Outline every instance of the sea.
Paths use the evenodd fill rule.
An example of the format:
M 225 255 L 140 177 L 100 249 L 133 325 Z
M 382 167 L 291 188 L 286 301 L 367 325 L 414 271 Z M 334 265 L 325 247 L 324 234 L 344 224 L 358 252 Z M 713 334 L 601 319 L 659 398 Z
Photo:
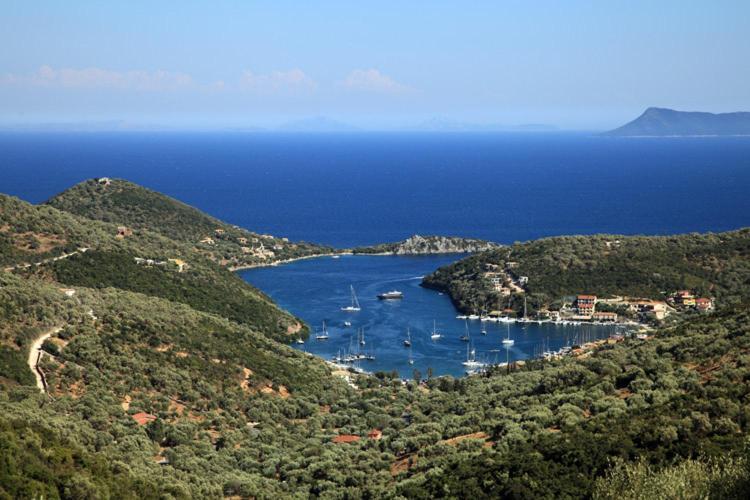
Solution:
M 256 231 L 343 248 L 399 240 L 414 234 L 466 236 L 506 243 L 562 234 L 667 234 L 730 230 L 750 225 L 750 137 L 615 138 L 589 133 L 482 134 L 414 133 L 287 134 L 254 133 L 26 133 L 0 132 L 0 191 L 37 204 L 83 179 L 102 176 L 124 178 L 174 197 L 226 221 Z M 270 295 L 276 301 L 316 329 L 326 320 L 330 339 L 294 346 L 328 358 L 351 346 L 356 349 L 357 328 L 365 328 L 365 348 L 376 360 L 361 363 L 364 370 L 395 370 L 409 378 L 415 368 L 423 373 L 462 375 L 467 345 L 458 339 L 467 329 L 446 296 L 419 287 L 420 277 L 462 255 L 418 257 L 352 257 L 311 259 L 276 267 L 242 271 L 241 276 Z M 481 334 L 482 324 L 469 322 L 471 345 L 478 357 L 491 362 L 531 358 L 545 348 L 609 335 L 612 327 L 557 327 L 546 325 L 513 325 L 503 335 L 504 324 L 490 324 L 487 335 Z M 348 319 L 339 309 L 349 301 L 349 285 L 356 289 L 363 310 Z M 404 291 L 403 301 L 378 302 L 375 294 L 394 288 Z M 402 341 L 408 327 L 412 333 L 412 366 Z M 434 323 L 445 335 L 435 342 L 427 339 Z M 510 334 L 516 342 L 510 350 L 500 348 L 500 339 Z

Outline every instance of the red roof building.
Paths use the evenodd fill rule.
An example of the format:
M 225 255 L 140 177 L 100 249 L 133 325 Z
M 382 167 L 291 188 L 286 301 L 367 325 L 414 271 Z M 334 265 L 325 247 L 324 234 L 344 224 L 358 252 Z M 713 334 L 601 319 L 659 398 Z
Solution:
M 147 424 L 157 419 L 154 415 L 143 412 L 139 412 L 131 416 L 136 422 L 137 424 L 142 426 Z
M 696 298 L 695 300 L 695 304 L 696 308 L 703 311 L 707 311 L 713 309 L 714 305 L 712 299 L 708 298 Z
M 372 440 L 380 440 L 382 437 L 382 431 L 378 429 L 372 429 L 368 434 L 368 438 Z
M 332 438 L 332 442 L 335 443 L 351 443 L 356 442 L 360 440 L 360 437 L 356 435 L 349 435 L 343 434 L 345 435 L 338 435 Z

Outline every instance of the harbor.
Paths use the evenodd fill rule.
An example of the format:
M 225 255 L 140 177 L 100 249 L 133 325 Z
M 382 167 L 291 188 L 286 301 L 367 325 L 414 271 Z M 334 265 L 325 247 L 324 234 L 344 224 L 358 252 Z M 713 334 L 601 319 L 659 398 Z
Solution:
M 455 254 L 424 256 L 342 256 L 338 258 L 324 257 L 302 260 L 281 266 L 240 271 L 241 276 L 267 294 L 282 307 L 304 320 L 311 327 L 307 339 L 291 339 L 293 347 L 320 357 L 339 366 L 367 372 L 397 372 L 400 378 L 407 378 L 446 375 L 460 376 L 480 372 L 487 367 L 537 358 L 549 358 L 567 354 L 580 347 L 622 335 L 629 327 L 614 324 L 522 319 L 514 320 L 477 315 L 459 315 L 447 295 L 420 286 L 422 276 L 461 257 Z M 397 297 L 383 299 L 383 294 L 399 292 Z

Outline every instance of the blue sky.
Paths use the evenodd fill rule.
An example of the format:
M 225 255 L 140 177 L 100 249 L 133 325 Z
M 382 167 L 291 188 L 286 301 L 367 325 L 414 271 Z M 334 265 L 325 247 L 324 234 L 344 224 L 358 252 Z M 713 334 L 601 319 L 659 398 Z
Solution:
M 750 1 L 621 1 L 309 2 L 185 1 L 163 2 L 25 1 L 3 0 L 0 36 L 0 123 L 114 120 L 185 127 L 270 126 L 309 116 L 326 116 L 368 128 L 400 127 L 436 117 L 475 123 L 548 123 L 564 128 L 593 129 L 610 127 L 633 118 L 649 105 L 718 112 L 750 109 Z

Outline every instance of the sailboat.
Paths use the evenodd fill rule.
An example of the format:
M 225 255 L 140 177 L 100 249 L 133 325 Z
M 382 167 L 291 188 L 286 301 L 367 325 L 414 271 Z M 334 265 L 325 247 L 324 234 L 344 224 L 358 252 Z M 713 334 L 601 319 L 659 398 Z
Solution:
M 360 333 L 359 336 L 359 344 L 361 345 L 366 345 L 364 333 L 364 328 L 362 328 Z
M 474 348 L 470 348 L 470 345 L 467 345 L 467 357 L 466 361 L 462 362 L 463 365 L 470 368 L 476 368 L 484 366 L 484 364 L 476 360 L 476 351 Z
M 412 365 L 414 364 L 414 360 L 412 356 L 412 350 L 410 345 L 409 347 L 409 357 L 408 362 L 411 366 Z
M 304 344 L 304 340 L 302 338 L 298 338 L 296 341 L 297 344 Z
M 319 340 L 328 340 L 329 336 L 325 321 L 323 321 L 322 326 L 322 331 L 316 334 L 316 339 Z
M 433 321 L 433 329 L 431 335 L 431 339 L 434 340 L 441 338 L 442 335 L 436 330 L 436 324 L 434 319 Z
M 342 311 L 347 312 L 357 312 L 361 310 L 360 304 L 359 304 L 353 285 L 350 285 L 351 299 L 351 305 L 347 306 L 341 308 Z
M 403 341 L 405 347 L 411 347 L 412 343 L 411 342 L 410 330 L 411 329 L 407 328 L 407 339 Z
M 507 325 L 507 334 L 506 338 L 502 340 L 502 344 L 508 346 L 508 347 L 514 344 L 514 340 L 510 338 L 510 333 L 509 324 L 505 324 Z
M 467 321 L 465 321 L 465 334 L 460 337 L 460 340 L 465 342 L 469 342 L 470 340 L 470 335 Z
M 527 298 L 525 294 L 524 296 L 524 301 L 523 316 L 522 320 L 523 322 L 527 322 L 529 321 L 527 315 Z

